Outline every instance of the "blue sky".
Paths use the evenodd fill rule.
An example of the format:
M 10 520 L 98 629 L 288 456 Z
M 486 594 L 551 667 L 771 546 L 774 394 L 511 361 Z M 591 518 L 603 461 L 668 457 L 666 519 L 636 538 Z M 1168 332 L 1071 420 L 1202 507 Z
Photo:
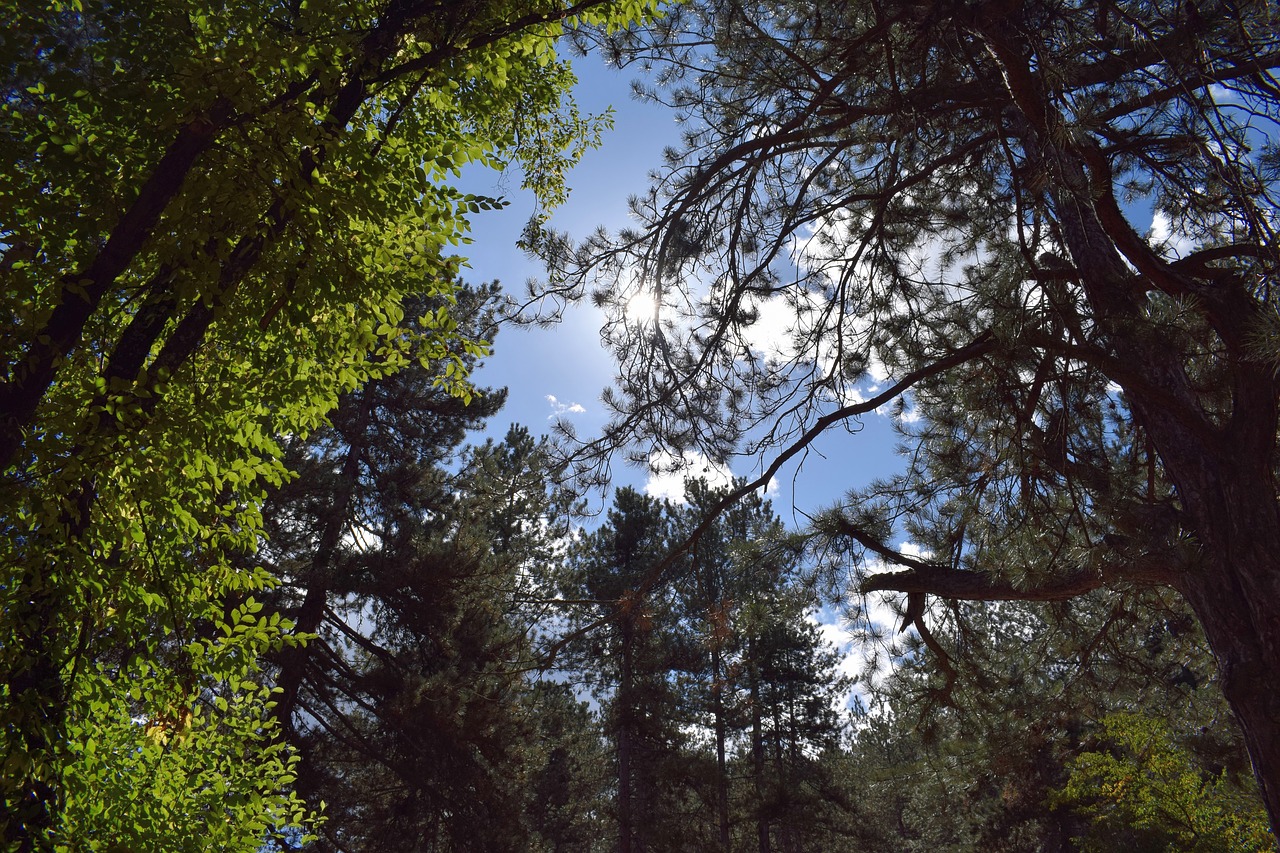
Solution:
M 474 375 L 477 385 L 508 388 L 507 405 L 491 423 L 489 433 L 499 439 L 511 423 L 522 423 L 535 434 L 549 433 L 556 417 L 569 418 L 581 438 L 592 438 L 609 418 L 599 396 L 614 380 L 613 356 L 600 345 L 599 330 L 604 316 L 587 301 L 568 310 L 562 323 L 550 329 L 504 328 L 496 340 L 494 354 Z M 581 239 L 602 225 L 611 232 L 630 224 L 627 199 L 648 189 L 648 173 L 660 165 L 663 148 L 677 144 L 680 129 L 671 110 L 632 98 L 630 82 L 640 71 L 610 68 L 591 56 L 573 61 L 580 80 L 576 97 L 584 113 L 600 113 L 612 106 L 616 124 L 599 149 L 590 151 L 570 176 L 571 193 L 567 204 L 554 213 L 549 226 Z M 841 499 L 847 491 L 899 470 L 902 461 L 894 450 L 898 439 L 887 416 L 867 415 L 856 434 L 838 429 L 816 441 L 802 466 L 790 465 L 781 471 L 769 493 L 777 513 L 791 527 L 802 527 L 809 515 Z M 515 246 L 522 228 L 534 209 L 533 199 L 519 189 L 519 175 L 470 172 L 462 190 L 507 199 L 508 208 L 475 216 L 465 278 L 475 283 L 500 280 L 509 294 L 522 295 L 527 279 L 540 276 L 540 265 Z M 841 669 L 848 674 L 865 672 L 865 656 L 873 647 L 859 645 L 842 622 L 837 606 L 828 605 L 812 616 L 827 640 L 846 654 Z M 678 497 L 674 482 L 663 483 L 620 461 L 613 466 L 614 486 L 629 485 L 665 496 Z M 868 602 L 870 620 L 886 628 L 897 623 L 881 595 Z M 733 474 L 755 478 L 772 459 L 736 464 Z M 591 506 L 600 510 L 613 500 L 611 495 L 594 495 Z
M 511 422 L 523 423 L 536 434 L 548 432 L 557 415 L 570 419 L 581 437 L 592 438 L 608 418 L 599 397 L 614 379 L 612 356 L 599 345 L 600 313 L 588 303 L 569 310 L 560 326 L 545 330 L 506 329 L 497 340 L 495 354 L 476 375 L 477 384 L 508 387 L 508 406 L 493 421 L 491 432 L 500 436 Z M 591 56 L 574 62 L 580 81 L 576 96 L 584 112 L 597 113 L 613 107 L 616 127 L 607 134 L 600 149 L 589 152 L 569 180 L 572 191 L 568 203 L 554 214 L 550 226 L 580 239 L 601 226 L 613 232 L 628 224 L 627 199 L 648 189 L 648 173 L 659 166 L 663 149 L 678 143 L 680 129 L 671 110 L 632 98 L 630 83 L 640 70 L 608 68 Z M 836 429 L 815 443 L 799 471 L 794 465 L 781 471 L 770 492 L 776 511 L 790 526 L 801 527 L 809 515 L 841 499 L 845 492 L 900 469 L 903 461 L 895 451 L 897 439 L 888 416 L 869 415 L 855 434 Z M 508 199 L 509 208 L 475 217 L 468 278 L 476 282 L 501 280 L 509 293 L 522 294 L 526 280 L 539 275 L 539 265 L 514 247 L 522 226 L 535 209 L 532 200 L 519 192 L 519 177 L 470 174 L 465 190 Z M 829 641 L 846 652 L 844 667 L 850 674 L 864 671 L 861 658 L 876 647 L 888 651 L 886 641 L 859 646 L 845 628 L 835 608 L 828 606 L 812 616 Z M 1138 198 L 1125 207 L 1140 232 L 1151 228 L 1152 237 L 1174 256 L 1192 248 L 1165 215 L 1153 214 L 1149 201 Z M 632 485 L 671 496 L 641 470 L 614 465 L 615 485 Z M 893 632 L 897 621 L 879 596 L 865 603 L 870 621 Z M 741 460 L 733 473 L 752 478 L 772 460 Z M 597 495 L 593 505 L 606 506 L 612 496 Z M 892 545 L 910 553 L 912 544 L 896 540 Z
M 584 439 L 593 436 L 608 418 L 599 396 L 613 382 L 614 366 L 610 354 L 599 345 L 600 312 L 586 303 L 570 308 L 561 324 L 551 329 L 504 328 L 495 343 L 495 354 L 474 376 L 479 385 L 508 387 L 508 405 L 494 420 L 492 432 L 500 435 L 512 421 L 527 425 L 535 434 L 548 432 L 557 416 L 569 418 Z M 640 71 L 610 68 L 591 56 L 573 61 L 580 80 L 576 95 L 583 112 L 600 113 L 612 106 L 616 124 L 599 149 L 589 152 L 568 179 L 572 190 L 567 204 L 555 212 L 549 225 L 580 239 L 602 225 L 612 231 L 629 224 L 627 198 L 647 190 L 649 172 L 660 164 L 663 148 L 677 144 L 680 132 L 673 111 L 632 98 L 630 83 Z M 818 442 L 801 471 L 792 466 L 780 473 L 771 492 L 777 511 L 789 524 L 803 525 L 805 515 L 839 499 L 846 490 L 897 470 L 900 461 L 893 451 L 896 440 L 886 417 L 869 416 L 856 436 L 841 431 Z M 521 294 L 527 279 L 540 275 L 539 265 L 514 246 L 524 224 L 534 210 L 533 200 L 519 190 L 519 176 L 487 172 L 469 173 L 464 190 L 506 198 L 508 208 L 475 216 L 472 245 L 466 247 L 470 268 L 464 276 L 473 282 L 500 280 L 509 293 Z M 617 482 L 669 494 L 672 487 L 650 479 L 645 472 L 618 463 L 613 468 Z M 760 471 L 745 460 L 733 469 L 738 476 L 756 476 Z

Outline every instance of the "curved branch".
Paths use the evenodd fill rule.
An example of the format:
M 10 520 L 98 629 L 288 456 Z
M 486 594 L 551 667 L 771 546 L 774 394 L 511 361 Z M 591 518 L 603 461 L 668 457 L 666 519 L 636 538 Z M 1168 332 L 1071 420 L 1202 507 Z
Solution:
M 679 558 L 690 551 L 700 538 L 723 512 L 743 497 L 767 485 L 785 464 L 808 447 L 829 427 L 855 416 L 871 412 L 902 395 L 917 383 L 991 352 L 997 344 L 992 331 L 986 330 L 967 345 L 945 357 L 912 372 L 880 394 L 864 402 L 845 406 L 819 419 L 814 425 L 777 457 L 760 476 L 736 488 L 713 506 L 701 522 L 677 545 L 645 574 L 626 599 L 632 602 L 646 595 L 655 588 Z M 544 672 L 554 666 L 556 657 L 573 640 L 609 622 L 622 608 L 623 600 L 609 602 L 611 608 L 597 619 L 559 639 L 542 654 L 542 667 Z
M 1052 581 L 1032 586 L 1024 586 L 990 572 L 965 570 L 928 562 L 893 551 L 879 544 L 873 545 L 855 531 L 847 530 L 849 534 L 878 554 L 897 564 L 910 566 L 906 571 L 877 573 L 866 578 L 859 585 L 859 593 L 889 592 L 932 595 L 951 600 L 976 601 L 1023 601 L 1040 602 L 1063 601 L 1118 583 L 1166 586 L 1180 590 L 1178 555 L 1171 550 L 1128 557 L 1090 569 L 1080 569 Z
M 786 463 L 809 447 L 829 427 L 859 415 L 870 413 L 899 397 L 919 382 L 938 375 L 952 368 L 985 355 L 995 349 L 996 339 L 990 330 L 984 332 L 967 345 L 947 356 L 912 372 L 883 392 L 868 400 L 845 406 L 818 419 L 815 424 L 785 450 L 755 479 L 744 484 L 727 495 L 711 509 L 703 520 L 690 534 L 644 577 L 636 591 L 642 596 L 655 587 L 665 572 L 679 557 L 688 552 L 722 512 L 746 495 L 766 486 Z
M 978 601 L 1063 601 L 1105 586 L 1105 576 L 1101 573 L 1083 571 L 1046 585 L 1031 587 L 1021 587 L 1008 580 L 983 571 L 969 571 L 926 563 L 903 556 L 905 561 L 915 562 L 914 566 L 904 571 L 880 573 L 866 578 L 859 586 L 859 591 L 864 594 L 881 591 L 904 593 L 910 595 L 926 594 L 953 600 Z
M 195 117 L 181 129 L 121 217 L 101 249 L 85 269 L 64 277 L 57 303 L 45 325 L 34 335 L 25 355 L 14 360 L 13 377 L 0 384 L 0 469 L 7 468 L 22 445 L 24 432 L 30 426 L 38 406 L 53 383 L 60 364 L 81 341 L 86 324 L 114 282 L 142 250 L 165 209 L 182 188 L 190 171 L 228 119 L 229 110 L 220 101 L 209 115 Z

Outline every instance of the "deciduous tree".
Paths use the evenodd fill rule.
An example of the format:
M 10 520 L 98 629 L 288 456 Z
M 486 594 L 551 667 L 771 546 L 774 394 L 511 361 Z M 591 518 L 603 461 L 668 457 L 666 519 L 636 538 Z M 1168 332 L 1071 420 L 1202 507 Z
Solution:
M 448 307 L 468 216 L 499 204 L 448 187 L 464 164 L 517 165 L 544 205 L 564 199 L 564 171 L 606 123 L 579 115 L 567 93 L 574 78 L 555 46 L 567 26 L 632 20 L 653 7 L 644 0 L 499 0 L 463 3 L 402 1 L 221 4 L 76 1 L 5 4 L 0 47 L 0 147 L 6 167 L 0 187 L 0 270 L 4 277 L 0 335 L 0 678 L 3 844 L 25 847 L 85 843 L 61 817 L 75 763 L 87 759 L 103 728 L 147 750 L 149 728 L 121 720 L 202 720 L 240 735 L 271 789 L 287 785 L 289 775 L 259 748 L 265 703 L 241 668 L 281 641 L 280 625 L 258 622 L 248 599 L 272 582 L 238 558 L 258 546 L 262 489 L 285 478 L 278 438 L 314 430 L 342 392 L 387 375 L 413 359 L 443 362 L 443 382 L 464 394 L 461 354 L 481 351 L 483 342 L 461 340 Z M 262 806 L 255 817 L 219 808 L 167 811 L 137 828 L 164 849 L 172 812 L 258 827 L 275 819 L 276 803 L 247 788 L 242 794 Z M 416 335 L 402 334 L 402 293 L 432 293 L 439 301 Z M 234 666 L 208 666 L 224 654 L 238 658 Z

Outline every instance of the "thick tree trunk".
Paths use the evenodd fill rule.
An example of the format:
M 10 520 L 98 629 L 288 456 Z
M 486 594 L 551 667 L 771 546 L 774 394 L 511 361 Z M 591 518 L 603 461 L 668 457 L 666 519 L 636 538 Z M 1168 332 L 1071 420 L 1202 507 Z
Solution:
M 1020 140 L 1028 162 L 1043 168 L 1050 177 L 1050 200 L 1100 335 L 1107 373 L 1123 390 L 1139 422 L 1150 437 L 1181 504 L 1184 527 L 1201 547 L 1201 560 L 1175 580 L 1200 621 L 1216 660 L 1225 697 L 1242 727 L 1256 778 L 1274 830 L 1280 836 L 1280 692 L 1271 681 L 1280 670 L 1280 510 L 1274 473 L 1280 390 L 1275 373 L 1250 353 L 1247 342 L 1254 316 L 1274 310 L 1260 304 L 1244 281 L 1225 269 L 1197 278 L 1188 277 L 1151 250 L 1119 208 L 1109 160 L 1095 145 L 1076 142 L 1028 58 L 1034 53 L 1006 20 L 984 16 L 980 24 L 986 42 L 1002 67 L 1010 98 L 1021 114 Z M 1231 400 L 1228 412 L 1216 411 L 1222 404 L 1205 400 L 1189 376 L 1193 360 L 1208 357 L 1181 348 L 1152 322 L 1148 294 L 1156 290 L 1174 298 L 1190 297 L 1215 337 Z
M 1268 571 L 1261 566 L 1231 571 L 1230 567 L 1208 572 L 1189 586 L 1187 597 L 1200 620 L 1216 660 L 1223 692 L 1243 731 L 1256 780 L 1273 828 L 1280 827 L 1280 694 L 1275 679 L 1280 669 L 1280 597 L 1273 596 L 1266 602 L 1253 603 L 1242 592 L 1262 572 L 1269 574 L 1273 584 L 1279 568 L 1272 557 Z
M 1183 527 L 1200 546 L 1200 558 L 1174 581 L 1196 613 L 1214 655 L 1226 699 L 1243 728 L 1252 763 L 1273 829 L 1280 835 L 1280 693 L 1270 681 L 1280 669 L 1280 510 L 1273 467 L 1276 453 L 1277 406 L 1275 377 L 1260 370 L 1241 349 L 1240 335 L 1253 309 L 1252 300 L 1225 281 L 1210 298 L 1223 302 L 1234 299 L 1245 304 L 1208 309 L 1211 321 L 1224 346 L 1233 386 L 1230 415 L 1209 416 L 1190 380 L 1182 357 L 1150 323 L 1133 289 L 1132 276 L 1110 244 L 1103 244 L 1101 221 L 1084 215 L 1067 232 L 1081 244 L 1071 248 L 1078 267 L 1104 274 L 1084 276 L 1089 299 L 1122 369 L 1114 376 L 1150 437 L 1181 506 Z
M 1200 621 L 1215 658 L 1222 690 L 1242 729 L 1260 791 L 1274 829 L 1280 826 L 1280 692 L 1274 680 L 1280 671 L 1280 512 L 1272 479 L 1257 460 L 1236 456 L 1235 462 L 1199 457 L 1195 480 L 1184 476 L 1178 486 L 1188 514 L 1192 517 L 1204 558 L 1197 571 L 1187 572 L 1181 581 L 1182 591 Z

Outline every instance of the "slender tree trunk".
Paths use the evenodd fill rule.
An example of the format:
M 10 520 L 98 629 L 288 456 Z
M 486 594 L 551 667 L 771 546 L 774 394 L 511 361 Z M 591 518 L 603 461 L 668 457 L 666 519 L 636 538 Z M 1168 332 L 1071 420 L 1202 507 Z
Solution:
M 790 792 L 796 790 L 792 777 L 795 769 L 799 764 L 799 742 L 798 721 L 800 717 L 797 705 L 797 686 L 792 684 L 787 687 L 786 704 L 787 708 L 785 720 L 780 717 L 775 719 L 775 727 L 778 744 L 778 768 L 779 780 L 784 790 Z M 797 807 L 796 802 L 789 802 L 779 832 L 779 848 L 784 853 L 795 853 L 800 847 L 796 829 Z
M 621 662 L 616 714 L 617 718 L 618 815 L 619 853 L 633 853 L 633 796 L 632 783 L 634 751 L 632 706 L 634 689 L 633 634 L 629 619 L 624 618 L 620 630 Z
M 719 842 L 722 852 L 729 853 L 730 847 L 729 801 L 728 792 L 729 785 L 726 750 L 727 728 L 725 706 L 723 692 L 723 662 L 718 640 L 712 646 L 712 678 L 714 730 L 716 745 L 717 776 L 716 781 L 716 804 Z
M 759 853 L 771 853 L 770 827 L 764 806 L 765 794 L 765 780 L 766 748 L 761 707 L 760 680 L 758 665 L 755 657 L 757 650 L 753 641 L 749 649 L 750 663 L 751 745 L 754 788 L 757 802 L 756 829 L 758 848 Z
M 789 793 L 789 784 L 787 762 L 783 742 L 783 731 L 784 727 L 779 707 L 776 702 L 771 708 L 769 739 L 772 750 L 773 782 L 778 793 L 773 805 L 775 818 L 770 823 L 773 834 L 777 836 L 777 845 L 783 853 L 789 849 L 788 844 L 787 824 L 790 817 L 786 808 L 782 808 L 785 804 L 785 798 Z
M 377 380 L 373 380 L 357 393 L 357 417 L 349 434 L 343 434 L 347 447 L 331 504 L 326 510 L 318 542 L 309 567 L 306 593 L 294 625 L 294 634 L 314 634 L 320 626 L 327 606 L 328 575 L 343 534 L 351 522 L 351 505 L 359 482 L 361 458 L 369 444 L 368 429 L 373 412 Z M 300 688 L 313 653 L 309 646 L 286 647 L 280 655 L 277 685 L 280 689 L 274 713 L 285 731 L 292 731 L 292 719 L 297 703 Z

